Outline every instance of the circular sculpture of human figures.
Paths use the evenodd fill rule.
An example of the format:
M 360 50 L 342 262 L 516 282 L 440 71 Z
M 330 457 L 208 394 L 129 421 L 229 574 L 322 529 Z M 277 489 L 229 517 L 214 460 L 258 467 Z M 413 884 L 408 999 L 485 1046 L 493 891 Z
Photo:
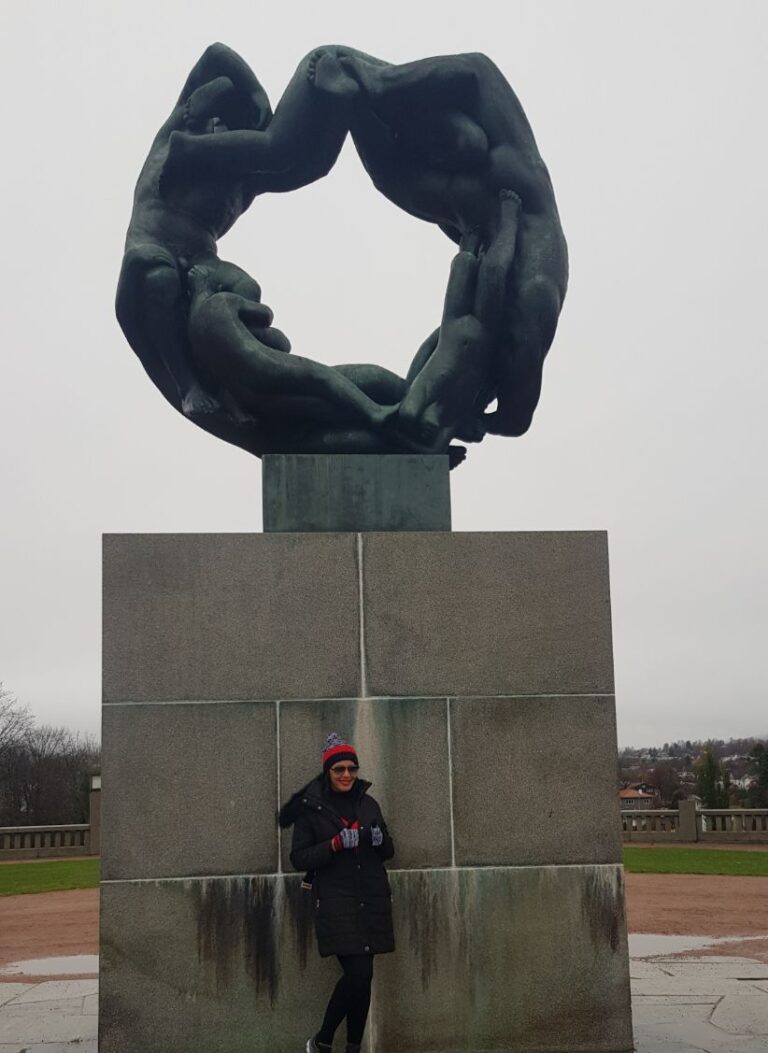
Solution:
M 138 181 L 117 294 L 117 319 L 151 379 L 175 408 L 204 429 L 254 453 L 448 453 L 454 465 L 466 452 L 452 440 L 480 441 L 486 433 L 515 436 L 527 431 L 539 398 L 543 363 L 553 339 L 567 284 L 567 250 L 549 177 L 521 105 L 502 73 L 483 54 L 445 56 L 395 66 L 341 45 L 318 48 L 302 60 L 273 114 L 265 91 L 249 67 L 233 50 L 217 43 L 208 48 L 189 75 L 173 111 L 156 135 Z M 402 210 L 438 225 L 460 248 L 451 266 L 440 325 L 419 347 L 405 379 L 375 364 L 329 366 L 292 352 L 288 338 L 276 327 L 256 281 L 238 267 L 218 258 L 216 243 L 259 194 L 291 191 L 329 174 L 349 133 L 374 185 Z

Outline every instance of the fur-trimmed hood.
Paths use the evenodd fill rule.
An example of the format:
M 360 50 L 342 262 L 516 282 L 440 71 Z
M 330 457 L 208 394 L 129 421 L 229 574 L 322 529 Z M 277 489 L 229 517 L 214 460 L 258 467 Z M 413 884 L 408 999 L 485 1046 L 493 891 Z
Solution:
M 277 820 L 281 828 L 288 828 L 295 823 L 305 800 L 312 801 L 327 800 L 330 793 L 330 787 L 328 775 L 321 773 L 296 792 L 283 804 L 278 813 Z M 368 781 L 358 777 L 351 791 L 357 800 L 364 795 L 372 784 Z

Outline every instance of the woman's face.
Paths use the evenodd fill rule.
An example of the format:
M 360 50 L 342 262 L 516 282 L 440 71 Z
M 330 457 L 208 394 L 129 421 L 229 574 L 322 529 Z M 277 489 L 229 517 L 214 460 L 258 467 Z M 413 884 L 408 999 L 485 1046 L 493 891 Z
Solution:
M 353 785 L 357 777 L 358 767 L 352 760 L 342 760 L 332 765 L 329 769 L 329 775 L 331 787 L 335 792 L 348 792 Z

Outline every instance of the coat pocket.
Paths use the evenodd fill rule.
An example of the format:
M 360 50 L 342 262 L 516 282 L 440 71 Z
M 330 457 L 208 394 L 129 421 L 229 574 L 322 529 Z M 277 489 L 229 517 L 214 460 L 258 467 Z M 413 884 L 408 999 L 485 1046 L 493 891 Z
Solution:
M 374 940 L 378 937 L 391 936 L 393 928 L 391 898 L 387 896 L 369 896 L 367 903 L 367 919 L 370 933 Z
M 318 938 L 321 942 L 334 941 L 338 939 L 356 935 L 359 925 L 358 903 L 354 897 L 321 897 L 316 903 L 315 918 L 316 930 Z

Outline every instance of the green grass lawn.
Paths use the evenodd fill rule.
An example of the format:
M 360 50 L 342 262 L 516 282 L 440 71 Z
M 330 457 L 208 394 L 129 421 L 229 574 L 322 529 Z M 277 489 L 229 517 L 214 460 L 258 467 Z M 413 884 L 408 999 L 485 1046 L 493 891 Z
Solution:
M 688 848 L 677 846 L 660 846 L 624 845 L 624 862 L 626 870 L 631 873 L 649 873 L 768 876 L 768 852 Z M 97 887 L 99 880 L 99 859 L 7 863 L 0 866 L 0 896 Z
M 694 874 L 741 876 L 768 876 L 768 851 L 744 851 L 724 849 L 704 849 L 675 846 L 660 846 L 624 845 L 624 866 L 629 873 Z
M 99 882 L 99 859 L 85 859 L 83 860 L 56 860 L 37 862 L 6 863 L 0 866 L 0 896 L 2 896 L 97 887 Z

